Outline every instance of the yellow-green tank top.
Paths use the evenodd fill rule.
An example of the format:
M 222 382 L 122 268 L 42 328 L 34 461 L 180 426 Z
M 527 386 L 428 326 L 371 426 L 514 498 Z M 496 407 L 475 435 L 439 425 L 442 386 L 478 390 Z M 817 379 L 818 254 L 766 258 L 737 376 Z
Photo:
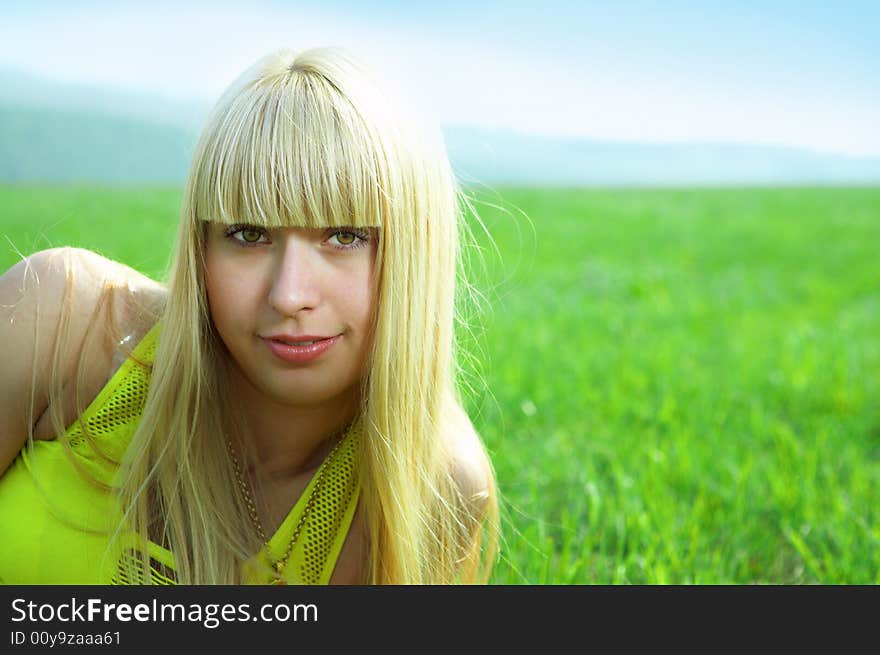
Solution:
M 32 450 L 25 446 L 0 480 L 0 584 L 143 584 L 143 571 L 135 581 L 128 578 L 122 565 L 140 539 L 132 532 L 112 544 L 111 537 L 122 515 L 118 497 L 86 480 L 87 475 L 111 486 L 118 483 L 118 465 L 140 420 L 146 396 L 160 327 L 157 323 L 139 343 L 85 411 L 65 432 L 72 450 L 67 453 L 61 440 L 34 441 Z M 357 421 L 345 436 L 334 458 L 324 461 L 324 479 L 282 573 L 290 584 L 327 584 L 353 519 L 360 488 L 355 466 L 355 449 L 362 427 Z M 268 544 L 274 562 L 283 557 L 319 478 L 320 468 Z M 147 541 L 153 583 L 174 584 L 174 554 L 157 544 Z M 268 553 L 263 549 L 244 565 L 247 584 L 270 584 Z M 83 436 L 82 422 L 98 446 L 96 450 Z

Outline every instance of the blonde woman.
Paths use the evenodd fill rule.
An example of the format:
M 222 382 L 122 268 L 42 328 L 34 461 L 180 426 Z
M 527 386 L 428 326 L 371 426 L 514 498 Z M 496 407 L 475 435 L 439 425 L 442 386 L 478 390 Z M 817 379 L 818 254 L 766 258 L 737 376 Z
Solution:
M 0 578 L 6 584 L 443 584 L 487 581 L 497 549 L 496 487 L 489 460 L 456 391 L 455 323 L 461 220 L 455 183 L 441 141 L 419 126 L 351 58 L 332 50 L 271 53 L 245 72 L 219 100 L 198 142 L 185 189 L 180 225 L 166 284 L 91 252 L 70 248 L 43 251 L 26 258 L 0 277 L 0 342 L 6 353 L 0 384 Z

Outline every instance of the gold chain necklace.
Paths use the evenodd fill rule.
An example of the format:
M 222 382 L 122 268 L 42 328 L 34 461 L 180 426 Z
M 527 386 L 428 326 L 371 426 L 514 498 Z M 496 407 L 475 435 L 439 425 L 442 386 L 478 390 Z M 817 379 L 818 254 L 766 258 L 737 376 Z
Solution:
M 278 560 L 273 562 L 271 550 L 260 520 L 256 505 L 248 484 L 244 480 L 239 462 L 236 456 L 230 438 L 226 440 L 227 449 L 230 455 L 238 484 L 244 496 L 251 520 L 266 550 L 269 562 L 272 566 L 274 578 L 272 585 L 287 585 L 286 581 L 282 574 L 288 560 L 315 503 L 315 499 L 319 496 L 325 480 L 326 472 L 344 439 L 342 436 L 332 448 L 319 468 L 317 480 L 308 497 L 306 505 L 289 542 L 285 554 Z M 344 435 L 347 429 L 341 433 Z

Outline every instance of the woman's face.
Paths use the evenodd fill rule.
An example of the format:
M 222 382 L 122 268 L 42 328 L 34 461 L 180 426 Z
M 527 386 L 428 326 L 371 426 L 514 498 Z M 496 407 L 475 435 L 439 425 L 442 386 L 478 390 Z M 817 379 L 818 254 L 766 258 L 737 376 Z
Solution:
M 229 226 L 217 223 L 206 224 L 205 278 L 211 316 L 217 329 L 238 368 L 252 387 L 272 400 L 285 405 L 312 406 L 351 398 L 359 387 L 369 346 L 375 297 L 372 275 L 377 248 L 378 230 L 358 228 L 264 228 L 246 225 Z

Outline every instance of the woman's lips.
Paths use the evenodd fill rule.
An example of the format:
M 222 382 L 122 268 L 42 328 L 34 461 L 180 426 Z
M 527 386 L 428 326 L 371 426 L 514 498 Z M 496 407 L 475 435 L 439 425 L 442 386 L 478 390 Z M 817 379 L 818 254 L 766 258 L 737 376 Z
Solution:
M 335 335 L 337 336 L 326 338 L 322 338 L 309 345 L 296 346 L 286 343 L 287 339 L 283 339 L 276 337 L 262 339 L 272 353 L 281 360 L 292 363 L 303 363 L 315 360 L 320 357 L 331 348 L 332 348 L 342 335 Z M 314 336 L 312 339 L 296 339 L 300 341 L 315 340 Z

